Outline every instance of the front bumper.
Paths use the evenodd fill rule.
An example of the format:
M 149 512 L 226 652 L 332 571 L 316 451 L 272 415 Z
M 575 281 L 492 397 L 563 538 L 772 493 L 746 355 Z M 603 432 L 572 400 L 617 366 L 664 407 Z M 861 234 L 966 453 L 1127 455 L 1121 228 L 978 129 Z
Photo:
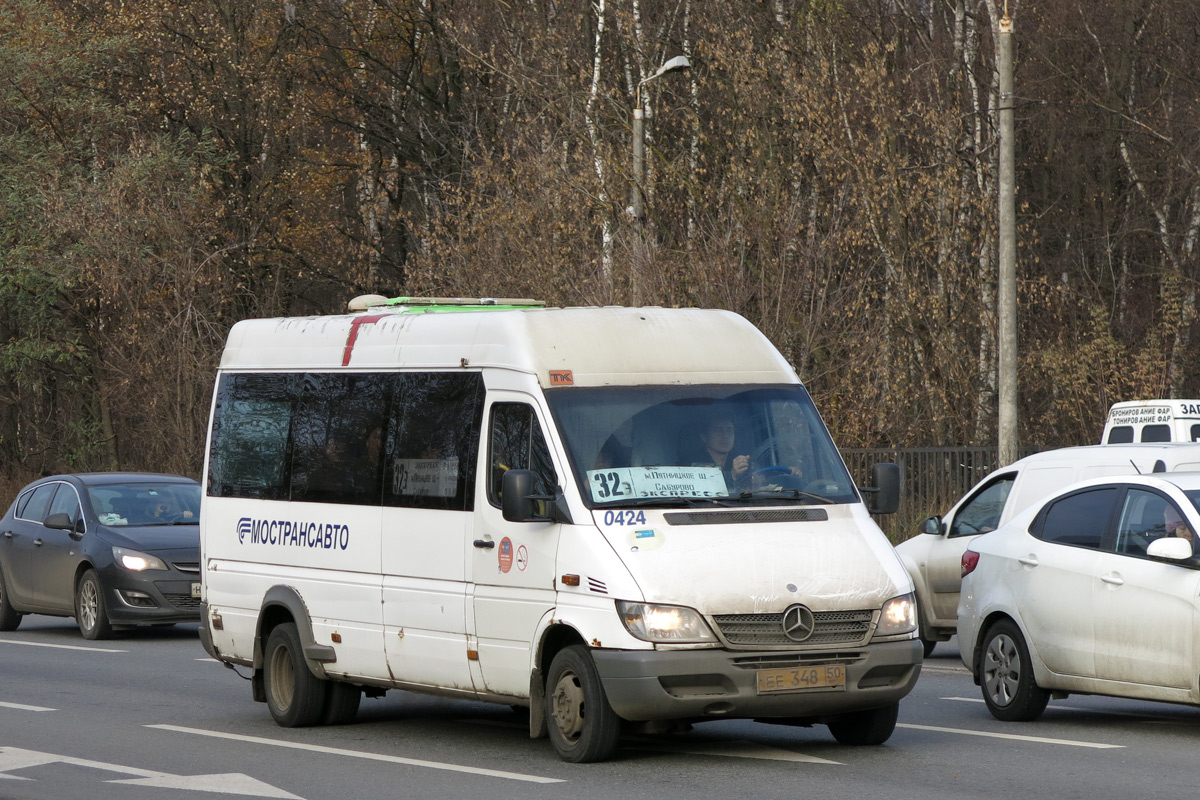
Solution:
M 907 695 L 916 683 L 922 661 L 922 645 L 918 639 L 881 643 L 860 647 L 811 652 L 700 650 L 674 651 L 644 651 L 592 650 L 592 655 L 610 705 L 618 715 L 630 721 L 736 718 L 790 719 L 816 721 L 845 713 L 890 705 Z M 760 694 L 757 688 L 758 669 L 791 666 L 812 666 L 823 664 L 843 664 L 847 670 L 844 690 L 815 689 L 797 692 Z
M 102 581 L 106 589 L 106 603 L 109 621 L 116 625 L 161 624 L 198 621 L 200 617 L 200 598 L 192 595 L 192 586 L 199 583 L 199 576 L 172 570 L 165 572 L 159 570 L 137 573 L 114 566 L 104 571 Z

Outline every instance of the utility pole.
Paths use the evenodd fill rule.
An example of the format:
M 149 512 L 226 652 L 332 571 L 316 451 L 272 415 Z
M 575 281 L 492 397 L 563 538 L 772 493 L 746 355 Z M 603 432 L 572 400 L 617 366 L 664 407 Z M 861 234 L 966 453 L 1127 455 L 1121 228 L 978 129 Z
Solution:
M 631 291 L 633 305 L 641 303 L 639 277 L 643 263 L 647 258 L 646 223 L 644 208 L 645 148 L 644 119 L 650 109 L 643 110 L 642 86 L 670 72 L 691 69 L 690 61 L 684 56 L 676 56 L 663 64 L 656 72 L 640 81 L 636 87 L 632 123 L 633 183 L 629 208 L 635 234 L 635 249 L 631 271 Z
M 998 309 L 998 467 L 1018 460 L 1018 368 L 1016 264 L 1014 111 L 1012 34 L 1013 26 L 1006 2 L 997 37 L 997 64 L 999 84 L 998 111 L 999 136 Z

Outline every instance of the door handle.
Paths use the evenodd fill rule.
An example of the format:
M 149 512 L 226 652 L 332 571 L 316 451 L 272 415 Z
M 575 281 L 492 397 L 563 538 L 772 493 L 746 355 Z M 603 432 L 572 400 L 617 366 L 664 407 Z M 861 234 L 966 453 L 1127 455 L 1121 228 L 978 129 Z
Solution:
M 494 541 L 481 539 L 476 539 L 473 543 L 474 547 L 482 549 L 491 549 L 495 547 Z
M 42 546 L 44 543 L 42 539 L 38 538 L 34 540 L 33 544 L 38 547 Z
M 1035 555 L 1031 554 L 1031 555 L 1017 558 L 1018 562 L 1026 566 L 1035 567 L 1039 565 L 1039 561 Z
M 1124 581 L 1117 573 L 1111 573 L 1110 574 L 1101 576 L 1101 580 L 1106 583 L 1111 585 L 1118 586 L 1123 585 Z
M 13 532 L 11 531 L 4 531 L 3 534 L 4 538 L 8 539 L 12 539 L 13 537 Z

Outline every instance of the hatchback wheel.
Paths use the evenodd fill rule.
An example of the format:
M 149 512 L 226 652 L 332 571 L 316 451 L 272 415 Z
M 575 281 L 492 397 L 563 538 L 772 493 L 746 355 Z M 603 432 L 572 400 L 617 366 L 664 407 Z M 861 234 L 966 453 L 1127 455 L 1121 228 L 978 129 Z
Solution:
M 77 623 L 84 638 L 90 640 L 109 639 L 114 631 L 108 617 L 104 589 L 98 574 L 95 570 L 87 570 L 77 586 L 75 600 L 75 610 Z
M 3 578 L 3 572 L 0 568 L 0 631 L 12 631 L 17 629 L 22 619 L 23 615 L 12 607 L 9 596 L 8 591 Z
M 986 633 L 978 667 L 978 676 L 984 700 L 993 716 L 1003 721 L 1031 721 L 1041 715 L 1048 703 L 1049 693 L 1035 684 L 1028 648 L 1019 629 L 1010 620 L 1002 620 L 991 626 Z

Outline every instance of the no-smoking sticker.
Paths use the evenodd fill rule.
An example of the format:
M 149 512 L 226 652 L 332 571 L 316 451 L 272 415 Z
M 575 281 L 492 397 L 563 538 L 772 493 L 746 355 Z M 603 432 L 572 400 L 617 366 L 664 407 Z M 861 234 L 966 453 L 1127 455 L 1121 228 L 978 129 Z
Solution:
M 516 562 L 518 570 L 525 571 L 528 564 L 528 551 L 526 546 L 522 545 L 518 547 L 516 555 Z

